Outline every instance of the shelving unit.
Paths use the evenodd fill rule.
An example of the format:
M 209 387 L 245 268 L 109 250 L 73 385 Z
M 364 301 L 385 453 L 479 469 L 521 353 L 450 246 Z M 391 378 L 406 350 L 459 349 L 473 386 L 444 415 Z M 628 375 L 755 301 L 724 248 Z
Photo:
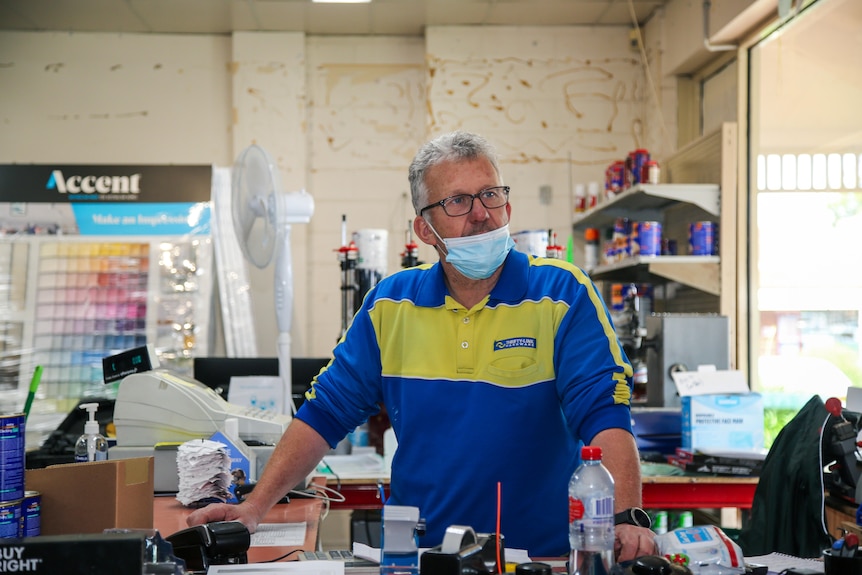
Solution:
M 583 230 L 590 227 L 600 228 L 612 225 L 616 217 L 628 217 L 640 220 L 661 220 L 664 210 L 676 204 L 685 203 L 698 207 L 707 215 L 717 217 L 721 216 L 720 201 L 720 190 L 718 184 L 638 184 L 574 218 L 573 225 L 575 230 Z
M 746 230 L 739 230 L 740 212 L 746 208 L 738 199 L 738 132 L 736 123 L 724 123 L 716 130 L 688 144 L 662 162 L 662 180 L 667 183 L 637 185 L 580 214 L 574 214 L 572 224 L 577 248 L 583 247 L 584 231 L 588 228 L 609 229 L 617 217 L 626 217 L 636 221 L 658 221 L 662 223 L 664 237 L 677 240 L 680 254 L 686 254 L 688 224 L 695 221 L 710 220 L 718 223 L 719 248 L 716 256 L 639 256 L 586 270 L 596 282 L 674 284 L 681 289 L 665 290 L 661 311 L 673 313 L 704 313 L 724 315 L 730 319 L 731 365 L 744 370 L 740 350 L 746 349 L 746 335 L 737 332 L 737 325 L 744 323 L 745 307 L 738 304 L 744 301 L 745 287 L 737 282 L 740 266 L 744 266 L 747 241 Z
M 684 284 L 713 295 L 720 295 L 720 281 L 719 274 L 720 256 L 637 256 L 610 264 L 597 266 L 588 271 L 593 279 L 605 281 L 645 283 L 660 283 L 672 281 Z
M 664 221 L 666 210 L 681 204 L 693 207 L 706 218 L 718 219 L 721 213 L 719 185 L 713 184 L 639 184 L 576 217 L 573 222 L 573 228 L 577 231 L 592 227 L 601 229 L 611 227 L 617 217 L 627 217 L 637 221 Z M 720 295 L 720 256 L 696 256 L 678 255 L 674 256 L 638 256 L 587 270 L 594 280 L 648 283 L 678 282 L 713 295 Z

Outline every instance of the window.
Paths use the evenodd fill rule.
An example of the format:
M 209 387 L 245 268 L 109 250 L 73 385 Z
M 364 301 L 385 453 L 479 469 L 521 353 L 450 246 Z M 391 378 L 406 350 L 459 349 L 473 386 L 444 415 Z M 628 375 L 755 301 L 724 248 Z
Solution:
M 749 181 L 751 218 L 749 288 L 751 313 L 749 334 L 753 388 L 765 393 L 767 407 L 797 408 L 812 395 L 845 397 L 848 385 L 862 387 L 862 254 L 862 114 L 858 113 L 862 96 L 862 77 L 857 73 L 862 46 L 862 3 L 857 0 L 820 0 L 813 3 L 750 49 L 749 154 Z

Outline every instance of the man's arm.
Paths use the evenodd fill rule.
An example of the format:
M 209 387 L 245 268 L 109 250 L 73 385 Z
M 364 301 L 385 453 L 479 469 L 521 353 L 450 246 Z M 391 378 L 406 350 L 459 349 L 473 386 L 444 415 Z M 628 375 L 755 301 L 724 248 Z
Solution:
M 253 491 L 249 494 L 244 502 L 236 505 L 224 504 L 209 505 L 190 514 L 186 522 L 191 526 L 216 521 L 241 521 L 252 533 L 272 506 L 313 471 L 322 458 L 329 451 L 329 445 L 314 429 L 301 420 L 293 419 L 277 445 Z
M 621 429 L 607 429 L 598 433 L 589 444 L 602 448 L 602 463 L 609 471 L 614 479 L 615 485 L 615 513 L 628 508 L 641 506 L 642 500 L 642 489 L 639 456 L 634 438 L 628 431 Z
M 618 512 L 633 507 L 640 507 L 642 503 L 642 488 L 639 455 L 634 438 L 628 431 L 621 429 L 606 429 L 596 435 L 590 445 L 602 447 L 602 461 L 614 479 L 614 511 Z M 654 533 L 649 529 L 632 525 L 619 525 L 615 527 L 616 539 L 615 549 L 618 561 L 627 561 L 643 555 L 655 555 Z

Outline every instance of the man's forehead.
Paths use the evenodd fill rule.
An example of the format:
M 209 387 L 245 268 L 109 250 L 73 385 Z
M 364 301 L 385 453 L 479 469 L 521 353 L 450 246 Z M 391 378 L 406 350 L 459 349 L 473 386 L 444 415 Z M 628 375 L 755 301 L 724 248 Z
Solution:
M 427 181 L 429 185 L 429 189 L 432 196 L 447 197 L 451 195 L 463 193 L 474 194 L 486 188 L 501 185 L 498 176 L 491 163 L 486 158 L 473 158 L 468 160 L 450 161 L 443 162 L 429 169 Z M 481 169 L 475 169 L 480 162 L 485 164 Z

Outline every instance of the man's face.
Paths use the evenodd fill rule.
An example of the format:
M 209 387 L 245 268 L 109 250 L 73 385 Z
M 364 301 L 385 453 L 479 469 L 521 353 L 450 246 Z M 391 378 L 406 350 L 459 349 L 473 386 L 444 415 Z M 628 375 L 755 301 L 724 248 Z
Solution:
M 426 183 L 429 190 L 428 205 L 458 194 L 475 194 L 487 188 L 502 185 L 493 167 L 485 158 L 456 162 L 444 162 L 429 169 L 426 173 Z M 460 237 L 479 234 L 495 230 L 508 223 L 511 209 L 509 203 L 502 208 L 486 209 L 478 198 L 473 201 L 471 212 L 465 215 L 452 217 L 447 215 L 440 205 L 426 211 L 425 215 L 442 238 Z M 421 218 L 417 218 L 414 228 L 417 234 L 426 244 L 435 245 L 440 242 Z

